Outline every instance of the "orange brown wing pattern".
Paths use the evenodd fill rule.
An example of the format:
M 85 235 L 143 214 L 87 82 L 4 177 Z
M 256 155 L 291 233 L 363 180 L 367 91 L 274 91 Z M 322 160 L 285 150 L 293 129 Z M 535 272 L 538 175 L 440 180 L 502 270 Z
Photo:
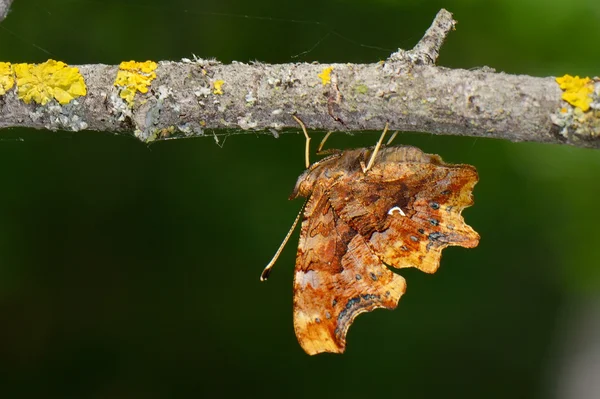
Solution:
M 479 236 L 462 218 L 461 211 L 472 204 L 471 192 L 479 177 L 472 166 L 445 164 L 439 156 L 427 154 L 414 147 L 401 146 L 380 149 L 370 170 L 363 172 L 363 166 L 371 157 L 372 149 L 360 149 L 348 151 L 326 158 L 314 164 L 300 176 L 291 198 L 302 196 L 309 197 L 305 210 L 297 256 L 294 284 L 294 324 L 297 337 L 304 350 L 310 354 L 325 352 L 340 353 L 344 351 L 347 330 L 357 315 L 378 308 L 395 308 L 406 287 L 405 280 L 387 269 L 386 264 L 395 268 L 414 267 L 428 273 L 434 273 L 439 266 L 442 248 L 453 245 L 471 248 L 478 244 Z
M 335 214 L 327 194 L 321 187 L 317 187 L 308 201 L 305 211 L 298 251 L 294 282 L 294 327 L 299 342 L 304 350 L 310 355 L 322 352 L 340 353 L 344 351 L 347 330 L 357 315 L 378 308 L 396 308 L 400 296 L 405 292 L 405 280 L 387 269 L 369 247 L 363 237 Z
M 386 152 L 382 152 L 379 162 L 366 174 L 358 179 L 345 176 L 340 179 L 337 185 L 338 189 L 332 193 L 331 200 L 335 210 L 345 221 L 368 241 L 370 246 L 384 263 L 396 268 L 415 267 L 427 273 L 433 273 L 438 269 L 442 249 L 450 245 L 472 248 L 478 244 L 479 236 L 472 228 L 464 223 L 461 211 L 473 203 L 471 193 L 478 178 L 475 168 L 469 165 L 446 165 L 438 157 L 432 162 L 386 162 Z

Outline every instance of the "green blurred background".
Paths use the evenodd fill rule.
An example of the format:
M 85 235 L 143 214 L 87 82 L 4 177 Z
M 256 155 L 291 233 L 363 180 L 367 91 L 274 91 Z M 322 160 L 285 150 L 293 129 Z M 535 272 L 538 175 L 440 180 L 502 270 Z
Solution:
M 448 161 L 475 164 L 481 177 L 475 191 L 475 206 L 463 212 L 467 221 L 482 235 L 480 246 L 472 250 L 452 247 L 444 251 L 441 268 L 435 276 L 405 269 L 408 290 L 395 311 L 378 311 L 359 317 L 349 331 L 347 353 L 308 357 L 297 344 L 292 325 L 292 282 L 297 231 L 282 255 L 268 283 L 259 283 L 259 274 L 280 243 L 303 201 L 286 201 L 303 166 L 304 137 L 295 130 L 276 139 L 272 135 L 217 131 L 204 138 L 174 140 L 148 145 L 108 132 L 55 132 L 9 129 L 0 132 L 0 386 L 0 397 L 147 398 L 254 396 L 268 397 L 537 398 L 567 397 L 573 341 L 587 351 L 590 344 L 580 340 L 580 320 L 589 319 L 586 309 L 600 302 L 599 152 L 559 146 L 408 133 L 398 136 L 396 143 L 415 145 Z M 509 73 L 539 76 L 574 74 L 594 76 L 600 64 L 600 4 L 597 0 L 429 1 L 168 1 L 15 0 L 12 12 L 0 26 L 0 61 L 41 62 L 51 57 L 72 64 L 95 63 L 116 64 L 123 60 L 175 60 L 197 56 L 228 62 L 378 62 L 398 47 L 412 48 L 442 6 L 452 11 L 459 23 L 443 48 L 438 64 L 455 68 L 489 66 Z M 329 147 L 346 148 L 373 145 L 379 132 L 351 135 L 333 135 Z M 592 363 L 586 370 L 600 376 L 600 363 Z M 317 143 L 324 132 L 312 132 Z

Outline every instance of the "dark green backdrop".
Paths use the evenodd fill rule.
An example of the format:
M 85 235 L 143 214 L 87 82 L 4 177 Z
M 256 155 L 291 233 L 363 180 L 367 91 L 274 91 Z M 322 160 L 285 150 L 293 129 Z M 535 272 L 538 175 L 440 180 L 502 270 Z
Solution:
M 400 135 L 395 142 L 415 145 L 448 161 L 474 164 L 481 177 L 475 191 L 475 206 L 463 212 L 467 220 L 482 236 L 478 249 L 447 248 L 440 271 L 433 276 L 406 269 L 408 290 L 395 311 L 378 311 L 359 317 L 349 332 L 347 354 L 307 357 L 297 344 L 292 327 L 292 280 L 297 232 L 282 255 L 268 283 L 259 283 L 259 274 L 280 243 L 302 202 L 286 200 L 303 166 L 304 138 L 295 131 L 277 138 L 258 134 L 220 136 L 221 148 L 211 137 L 161 142 L 150 146 L 107 132 L 53 132 L 12 129 L 0 131 L 0 397 L 124 398 L 239 397 L 554 398 L 560 388 L 575 327 L 569 324 L 583 298 L 600 298 L 599 152 L 567 147 L 410 133 Z M 41 62 L 51 57 L 71 64 L 94 63 L 116 64 L 123 60 L 175 60 L 196 55 L 225 62 L 258 60 L 269 63 L 305 61 L 336 62 L 378 62 L 398 47 L 410 48 L 417 42 L 441 6 L 453 12 L 459 23 L 442 50 L 439 65 L 462 69 L 487 65 L 511 73 L 541 76 L 566 74 L 595 75 L 600 64 L 600 52 L 591 50 L 600 42 L 600 4 L 596 1 L 368 1 L 165 1 L 15 0 L 13 11 L 0 26 L 0 61 Z M 372 145 L 379 135 L 370 133 L 352 136 L 337 134 L 330 139 L 328 146 L 344 148 Z

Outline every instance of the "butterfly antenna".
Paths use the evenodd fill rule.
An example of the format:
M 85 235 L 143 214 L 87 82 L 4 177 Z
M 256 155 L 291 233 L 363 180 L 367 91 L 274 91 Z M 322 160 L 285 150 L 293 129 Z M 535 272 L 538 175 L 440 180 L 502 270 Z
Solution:
M 384 129 L 374 149 L 370 159 L 366 167 L 363 171 L 364 172 L 368 171 L 372 166 L 374 162 L 376 156 L 381 146 L 384 137 L 387 132 L 389 125 L 387 121 Z
M 302 129 L 306 139 L 305 156 L 305 161 L 306 169 L 308 169 L 310 165 L 309 158 L 310 148 L 309 144 L 311 139 L 308 134 L 306 128 L 304 124 L 297 116 L 293 115 L 292 116 L 296 122 L 300 125 Z
M 287 243 L 297 224 L 301 216 L 305 206 L 306 202 L 305 203 L 300 210 L 298 214 L 286 236 L 275 254 L 271 260 L 264 269 L 261 275 L 260 280 L 265 282 L 268 278 L 274 265 L 281 253 Z

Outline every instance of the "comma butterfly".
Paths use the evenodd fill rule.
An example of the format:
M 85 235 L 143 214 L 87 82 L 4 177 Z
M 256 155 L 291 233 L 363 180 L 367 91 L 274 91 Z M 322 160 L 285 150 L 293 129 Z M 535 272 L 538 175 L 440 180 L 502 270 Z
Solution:
M 362 148 L 337 153 L 312 164 L 298 179 L 290 199 L 307 197 L 303 215 L 294 277 L 294 329 L 300 345 L 310 355 L 324 352 L 343 353 L 348 329 L 358 314 L 380 308 L 394 309 L 406 288 L 405 279 L 387 268 L 415 267 L 427 273 L 433 273 L 438 269 L 442 249 L 448 246 L 476 247 L 480 236 L 464 222 L 461 211 L 473 203 L 471 193 L 479 178 L 473 165 L 447 164 L 437 155 L 427 154 L 412 146 L 392 146 L 379 149 L 380 141 L 376 148 Z M 273 260 L 263 273 L 261 279 L 267 279 Z M 275 258 L 289 237 L 291 230 Z

